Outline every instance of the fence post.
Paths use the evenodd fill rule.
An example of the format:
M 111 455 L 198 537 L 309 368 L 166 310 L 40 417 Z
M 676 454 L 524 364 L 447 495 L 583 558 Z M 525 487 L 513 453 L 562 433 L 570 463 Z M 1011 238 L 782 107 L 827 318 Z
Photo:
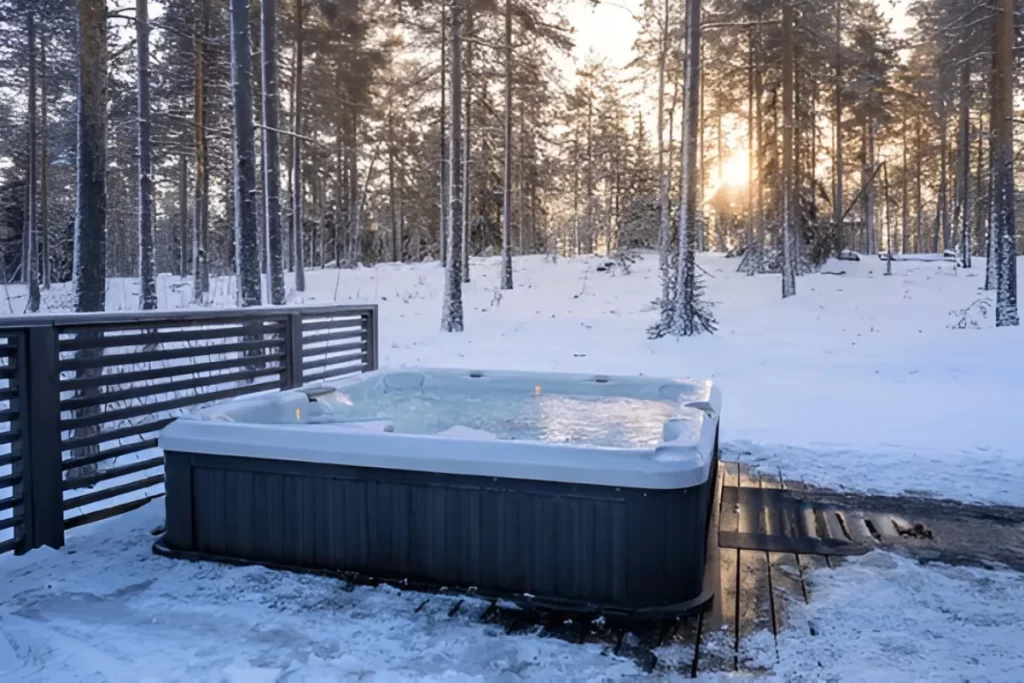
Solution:
M 303 387 L 303 371 L 302 367 L 304 355 L 303 350 L 302 316 L 300 312 L 293 311 L 288 313 L 285 328 L 285 353 L 283 387 L 288 390 Z
M 378 369 L 378 324 L 377 305 L 372 305 L 367 312 L 362 314 L 361 321 L 364 348 L 363 349 L 363 362 L 365 371 L 372 371 Z
M 64 544 L 64 536 L 61 435 L 60 428 L 60 379 L 57 329 L 51 325 L 25 326 L 23 338 L 24 349 L 19 349 L 18 386 L 22 435 L 22 485 L 25 537 L 24 552 L 44 545 L 60 549 Z

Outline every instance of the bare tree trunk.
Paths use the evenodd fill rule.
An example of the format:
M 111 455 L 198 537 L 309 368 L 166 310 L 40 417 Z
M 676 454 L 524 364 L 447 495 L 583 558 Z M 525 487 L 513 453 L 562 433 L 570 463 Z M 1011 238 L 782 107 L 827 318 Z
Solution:
M 720 184 L 724 176 L 724 157 L 722 117 L 721 111 L 719 111 L 716 120 L 716 141 L 717 173 Z M 720 252 L 726 251 L 727 247 L 727 242 L 726 227 L 721 216 L 716 213 L 715 218 L 716 250 Z M 702 250 L 707 250 L 707 246 L 705 242 L 701 246 Z M 704 205 L 703 196 L 700 205 Z M 707 233 L 706 226 L 703 234 Z M 706 179 L 706 173 L 704 175 Z
M 1014 44 L 1015 34 L 1015 0 L 997 0 L 996 26 L 994 40 L 994 81 L 992 125 L 994 136 L 995 197 L 998 204 L 995 216 L 998 225 L 996 303 L 996 326 L 1018 326 L 1015 238 L 1015 205 L 1013 127 Z
M 836 234 L 837 253 L 841 252 L 847 245 L 843 223 L 843 215 L 845 211 L 843 179 L 844 169 L 843 165 L 842 104 L 843 85 L 842 80 L 842 0 L 835 0 L 835 12 L 836 16 L 835 31 L 835 66 L 834 95 L 834 137 L 835 179 L 835 195 L 833 205 L 833 212 Z
M 783 299 L 796 294 L 796 286 L 794 259 L 795 244 L 794 239 L 794 145 L 794 93 L 795 87 L 793 29 L 794 14 L 792 0 L 783 0 L 783 65 L 782 76 L 783 98 L 783 204 L 782 231 L 782 293 Z
M 447 158 L 447 142 L 446 129 L 448 124 L 446 106 L 446 73 L 448 66 L 446 57 L 448 16 L 446 2 L 442 2 L 441 19 L 441 95 L 439 125 L 440 135 L 440 170 L 439 237 L 439 259 L 443 267 L 447 268 L 449 264 L 447 243 L 448 235 L 449 187 L 449 168 L 450 162 Z
M 153 228 L 153 197 L 150 93 L 148 0 L 136 0 L 137 62 L 138 89 L 137 93 L 138 123 L 138 210 L 140 293 L 142 310 L 155 310 L 157 306 L 156 275 Z
M 512 52 L 512 17 L 511 0 L 505 0 L 505 81 L 505 108 L 504 129 L 505 145 L 503 201 L 502 260 L 501 289 L 509 290 L 513 288 L 512 254 L 511 243 L 512 163 L 512 81 L 513 77 Z
M 695 228 L 695 251 L 705 251 L 706 232 L 707 228 L 703 210 L 704 204 L 704 190 L 707 184 L 705 133 L 705 89 L 706 81 L 701 77 L 699 90 L 698 147 L 698 155 L 697 159 L 699 174 L 696 203 L 697 211 L 697 222 Z M 698 67 L 701 74 L 703 73 L 703 53 L 701 53 L 700 61 Z
M 669 290 L 670 270 L 669 248 L 675 248 L 670 242 L 669 174 L 665 162 L 664 130 L 665 126 L 665 84 L 669 46 L 669 16 L 670 0 L 662 0 L 664 12 L 660 34 L 660 39 L 657 108 L 657 127 L 659 198 L 659 263 L 662 276 L 662 300 L 667 301 L 671 295 Z
M 37 178 L 38 174 L 37 157 L 37 107 L 36 96 L 37 92 L 36 65 L 37 58 L 36 47 L 36 19 L 34 11 L 30 11 L 27 16 L 28 48 L 28 155 L 27 218 L 23 236 L 27 255 L 23 262 L 23 271 L 29 290 L 28 311 L 37 312 L 40 307 L 40 288 L 37 249 L 38 221 L 37 208 Z
M 525 130 L 525 109 L 521 97 L 519 119 L 519 132 L 518 136 L 519 142 L 519 153 L 517 163 L 517 185 L 518 189 L 517 198 L 517 243 L 519 255 L 524 255 L 524 228 L 525 224 L 524 203 L 524 169 L 527 158 L 527 152 Z
M 46 54 L 46 38 L 44 33 L 40 41 L 39 78 L 40 92 L 40 133 L 38 161 L 40 183 L 39 204 L 39 225 L 37 235 L 37 248 L 40 248 L 40 271 L 43 289 L 50 289 L 52 282 L 52 272 L 50 252 L 50 241 L 48 211 L 49 200 L 48 183 L 49 153 L 48 124 L 48 104 Z
M 907 131 L 908 123 L 905 119 L 902 126 L 902 159 L 901 182 L 901 195 L 902 199 L 901 204 L 902 215 L 901 220 L 901 254 L 907 254 L 909 245 L 909 238 L 908 234 L 909 228 L 909 177 L 908 144 Z
M 205 43 L 209 34 L 209 0 L 199 0 L 199 9 L 194 34 L 194 113 L 193 117 L 196 175 L 194 191 L 193 248 L 194 301 L 201 302 L 210 289 L 210 279 L 207 255 L 209 228 L 209 219 L 208 215 L 209 165 L 207 149 L 205 68 L 206 54 Z
M 862 234 L 858 234 L 855 229 L 851 237 L 851 243 L 855 245 L 856 249 L 866 253 L 870 251 L 867 235 L 867 227 L 871 219 L 871 210 L 869 205 L 867 188 L 871 180 L 871 168 L 869 160 L 867 123 L 863 122 L 860 126 L 861 132 L 860 163 L 860 169 L 861 189 L 859 194 L 861 209 L 861 221 L 860 230 Z
M 585 223 L 584 240 L 589 247 L 594 234 L 594 219 L 595 187 L 593 169 L 593 129 L 592 125 L 593 115 L 593 98 L 592 83 L 588 82 L 587 95 L 588 99 L 587 104 L 588 108 L 586 130 L 587 137 L 586 146 L 585 182 L 586 188 Z M 576 250 L 577 256 L 581 251 L 581 246 L 577 241 Z
M 323 267 L 325 250 L 326 230 L 324 224 L 326 213 L 326 191 L 323 180 L 318 172 L 314 172 L 312 177 L 314 202 L 317 208 L 317 216 L 314 226 L 314 234 L 311 239 L 310 262 L 312 268 Z
M 970 64 L 966 60 L 962 65 L 960 77 L 960 109 L 957 175 L 959 188 L 957 198 L 957 215 L 961 232 L 962 266 L 970 269 L 972 244 L 971 235 L 971 206 L 970 189 L 971 183 L 970 160 L 971 143 L 970 136 Z
M 747 124 L 748 146 L 748 176 L 747 190 L 748 218 L 745 237 L 746 249 L 753 248 L 755 225 L 755 174 L 755 158 L 757 146 L 755 127 L 755 60 L 754 27 L 750 26 L 747 33 L 748 45 L 748 101 Z M 751 269 L 748 274 L 753 276 L 755 270 Z
M 399 228 L 398 203 L 396 184 L 396 145 L 394 131 L 395 123 L 393 113 L 389 112 L 387 119 L 388 133 L 388 172 L 389 194 L 389 205 L 391 228 L 391 261 L 396 262 L 401 261 L 400 252 L 400 241 L 401 237 Z
M 922 187 L 922 146 L 923 142 L 922 137 L 922 129 L 920 115 L 915 120 L 915 136 L 916 140 L 915 159 L 915 211 L 916 215 L 915 222 L 915 252 L 920 253 L 924 239 Z
M 985 191 L 983 171 L 984 161 L 984 121 L 982 113 L 979 111 L 977 126 L 977 137 L 974 204 L 975 230 L 973 241 L 975 250 L 985 245 L 986 231 L 986 219 L 987 213 L 985 203 L 987 195 Z
M 936 233 L 935 252 L 949 248 L 951 242 L 948 191 L 948 157 L 949 153 L 948 134 L 948 125 L 945 102 L 943 102 L 940 115 L 939 126 L 940 150 L 940 183 L 938 192 L 939 212 L 941 228 L 941 247 L 938 243 L 938 233 Z
M 76 292 L 76 312 L 104 311 L 105 306 L 106 260 L 106 139 L 107 59 L 106 4 L 103 0 L 78 0 L 79 16 L 79 62 L 77 184 L 74 266 Z
M 295 64 L 293 77 L 295 86 L 292 96 L 292 128 L 295 132 L 292 143 L 292 265 L 295 269 L 295 291 L 306 292 L 305 241 L 303 235 L 303 200 L 305 193 L 302 176 L 302 72 L 304 58 L 305 34 L 303 29 L 304 15 L 304 0 L 295 0 Z
M 276 0 L 261 0 L 261 32 L 263 116 L 263 157 L 265 196 L 267 262 L 269 275 L 270 304 L 282 306 L 285 302 L 285 288 L 283 264 L 283 242 L 280 199 L 280 169 L 278 135 L 279 126 L 277 68 L 277 21 Z
M 348 128 L 346 134 L 347 143 L 345 144 L 348 187 L 349 220 L 346 253 L 346 258 L 353 266 L 362 260 L 361 236 L 362 224 L 362 199 L 359 189 L 358 162 L 358 112 L 353 104 L 347 119 Z
M 178 187 L 179 195 L 178 200 L 179 204 L 178 229 L 178 274 L 183 277 L 189 275 L 188 242 L 189 228 L 188 213 L 188 161 L 186 155 L 182 154 L 179 157 L 179 174 Z
M 765 216 L 765 178 L 764 165 L 765 141 L 766 137 L 765 130 L 763 101 L 764 91 L 764 74 L 762 64 L 759 60 L 755 67 L 755 142 L 757 146 L 756 161 L 755 216 L 755 241 L 757 245 L 756 260 L 755 264 L 757 272 L 762 272 L 764 268 L 764 249 L 766 241 Z M 758 29 L 758 50 L 763 47 L 760 29 Z
M 572 162 L 573 209 L 572 234 L 573 249 L 564 248 L 565 255 L 573 255 L 579 242 L 578 234 L 579 230 L 579 202 L 580 188 L 579 157 L 580 152 L 579 129 L 579 124 L 574 122 Z M 567 234 L 564 242 L 568 242 L 569 238 Z
M 347 172 L 343 157 L 342 140 L 344 136 L 344 126 L 340 115 L 335 120 L 335 169 L 336 177 L 334 218 L 332 228 L 332 246 L 334 267 L 341 268 L 341 235 L 343 218 L 347 221 L 347 215 L 350 209 L 347 205 L 346 194 L 348 186 L 346 178 Z M 341 71 L 340 66 L 336 71 L 335 87 L 340 90 L 341 84 L 340 75 Z
M 230 12 L 233 124 L 236 167 L 234 181 L 235 207 L 236 261 L 239 301 L 242 306 L 259 306 L 262 302 L 259 245 L 255 202 L 256 184 L 252 87 L 253 80 L 247 0 L 231 0 Z
M 995 104 L 994 99 L 991 104 L 992 112 L 990 116 L 989 131 L 988 203 L 987 208 L 988 222 L 986 274 L 984 288 L 988 290 L 996 290 L 999 278 L 999 233 L 1001 225 L 998 215 L 1000 204 L 997 185 L 996 170 L 997 163 L 995 135 Z M 996 89 L 994 67 L 991 88 Z
M 462 100 L 462 23 L 465 0 L 452 0 L 451 15 L 451 102 L 450 157 L 451 169 L 450 212 L 448 246 L 448 267 L 446 273 L 441 328 L 449 332 L 460 332 L 464 330 L 462 295 L 462 272 L 463 260 L 459 257 L 463 252 L 463 224 L 464 216 L 462 204 L 464 176 L 462 166 L 462 110 L 460 104 Z
M 884 226 L 886 237 L 887 252 L 885 276 L 891 276 L 892 272 L 892 242 L 891 205 L 888 178 L 888 166 L 883 163 L 883 181 L 884 195 L 883 199 L 884 203 Z
M 463 211 L 462 228 L 463 233 L 461 243 L 462 275 L 464 283 L 470 283 L 470 260 L 472 229 L 472 214 L 470 164 L 472 144 L 471 132 L 472 124 L 472 93 L 473 83 L 472 60 L 474 52 L 473 41 L 466 47 L 465 72 L 465 122 L 462 169 L 462 188 L 463 196 L 462 207 Z M 465 27 L 470 39 L 476 38 L 472 5 L 466 5 L 464 9 L 465 13 Z M 453 99 L 453 109 L 461 101 Z

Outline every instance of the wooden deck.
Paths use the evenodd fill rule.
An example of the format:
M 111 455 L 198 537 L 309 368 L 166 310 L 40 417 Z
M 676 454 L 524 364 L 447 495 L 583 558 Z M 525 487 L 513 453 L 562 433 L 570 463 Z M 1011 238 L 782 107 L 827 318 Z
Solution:
M 709 566 L 717 568 L 714 603 L 708 611 L 689 619 L 667 620 L 642 626 L 557 619 L 553 622 L 493 603 L 475 618 L 502 628 L 508 633 L 530 632 L 545 637 L 556 637 L 571 641 L 604 644 L 615 655 L 633 658 L 643 670 L 653 673 L 672 673 L 695 676 L 701 673 L 738 671 L 768 672 L 779 657 L 777 636 L 783 628 L 806 629 L 809 638 L 814 633 L 812 625 L 791 623 L 792 606 L 811 599 L 808 576 L 811 569 L 832 567 L 840 558 L 821 556 L 719 548 L 717 544 L 718 529 L 711 527 L 713 542 Z M 721 511 L 717 523 L 725 530 L 755 533 L 770 533 L 770 521 L 767 515 L 741 514 L 735 509 L 721 509 L 722 486 L 747 486 L 767 488 L 803 487 L 783 479 L 752 473 L 747 467 L 735 462 L 722 462 L 717 484 L 715 506 Z M 457 604 L 450 617 L 460 611 Z
M 816 500 L 837 493 L 810 489 L 801 483 L 752 471 L 740 462 L 721 462 L 714 503 L 719 513 L 713 522 L 708 566 L 716 595 L 710 609 L 692 618 L 642 624 L 618 624 L 588 615 L 558 615 L 528 612 L 505 604 L 426 596 L 421 608 L 437 599 L 444 602 L 432 608 L 447 610 L 448 616 L 479 620 L 507 633 L 526 633 L 603 646 L 609 653 L 634 659 L 643 670 L 656 674 L 670 673 L 694 676 L 714 672 L 768 672 L 774 667 L 790 639 L 778 640 L 782 630 L 814 637 L 816 628 L 793 608 L 812 600 L 811 571 L 831 569 L 845 561 L 843 555 L 799 554 L 718 547 L 718 531 L 767 535 L 780 535 L 772 526 L 772 513 L 750 507 L 722 505 L 723 486 L 805 490 Z M 906 513 L 936 530 L 934 538 L 904 538 L 899 542 L 906 550 L 929 550 L 933 557 L 955 562 L 997 562 L 1024 570 L 1024 508 L 977 506 L 947 501 L 838 494 L 847 503 L 872 515 Z M 848 522 L 852 516 L 822 515 L 807 510 L 803 522 L 833 538 L 865 535 Z
M 807 578 L 811 569 L 832 567 L 837 558 L 822 556 L 720 548 L 713 544 L 718 557 L 709 564 L 718 568 L 715 600 L 710 610 L 694 618 L 681 621 L 654 651 L 655 657 L 664 652 L 667 661 L 652 662 L 648 669 L 692 674 L 728 671 L 767 671 L 778 658 L 778 634 L 785 627 L 807 628 L 808 636 L 814 635 L 811 624 L 790 624 L 791 605 L 809 601 L 811 594 Z M 720 506 L 722 485 L 768 488 L 782 488 L 799 486 L 781 479 L 753 473 L 743 465 L 733 462 L 722 462 L 715 503 Z M 721 529 L 746 533 L 771 533 L 770 521 L 766 515 L 739 514 L 736 509 L 721 508 L 718 522 Z M 673 650 L 692 654 L 689 662 L 671 655 Z

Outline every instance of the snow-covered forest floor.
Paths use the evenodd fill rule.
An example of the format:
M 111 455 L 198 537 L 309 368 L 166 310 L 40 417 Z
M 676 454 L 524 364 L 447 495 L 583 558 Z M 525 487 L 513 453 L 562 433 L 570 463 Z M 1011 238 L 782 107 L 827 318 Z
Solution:
M 607 259 L 594 257 L 548 261 L 542 255 L 515 259 L 515 290 L 499 291 L 499 259 L 473 259 L 471 284 L 465 285 L 466 333 L 440 332 L 442 270 L 436 262 L 308 272 L 308 292 L 289 294 L 290 303 L 377 303 L 380 307 L 380 362 L 383 367 L 408 365 L 714 377 L 724 392 L 722 439 L 726 452 L 743 450 L 743 460 L 817 485 L 882 493 L 916 492 L 966 501 L 1024 505 L 1024 454 L 1020 453 L 1019 405 L 1024 389 L 1024 328 L 994 329 L 994 311 L 984 318 L 979 301 L 995 301 L 993 292 L 983 292 L 984 260 L 965 271 L 944 260 L 895 261 L 891 278 L 884 276 L 885 264 L 873 256 L 859 262 L 829 262 L 821 273 L 799 278 L 797 296 L 783 302 L 779 276 L 748 277 L 735 272 L 737 260 L 701 253 L 699 261 L 720 328 L 715 336 L 650 341 L 645 330 L 656 318 L 653 301 L 660 293 L 656 254 L 646 254 L 626 275 L 618 268 L 598 272 Z M 166 275 L 159 280 L 160 308 L 187 308 L 192 300 L 191 283 Z M 111 279 L 106 297 L 110 311 L 138 309 L 138 282 Z M 211 285 L 214 305 L 234 306 L 234 278 L 217 278 Z M 24 312 L 24 291 L 0 291 L 0 314 Z M 71 288 L 58 287 L 44 294 L 44 309 L 67 311 Z M 970 306 L 966 319 L 982 329 L 952 329 Z
M 905 492 L 974 502 L 1024 505 L 1024 455 L 1020 451 L 1019 407 L 1024 385 L 1024 330 L 996 328 L 982 313 L 984 262 L 962 271 L 946 260 L 896 261 L 890 278 L 878 258 L 828 264 L 822 273 L 799 278 L 797 297 L 782 301 L 778 276 L 748 277 L 735 273 L 736 261 L 710 254 L 698 257 L 720 326 L 716 336 L 652 341 L 645 337 L 659 289 L 656 255 L 647 255 L 626 274 L 597 257 L 549 261 L 539 256 L 516 259 L 516 290 L 498 292 L 498 259 L 473 259 L 472 283 L 465 287 L 466 333 L 456 335 L 439 332 L 443 272 L 436 263 L 309 272 L 309 292 L 291 297 L 293 303 L 379 303 L 382 366 L 412 365 L 713 376 L 723 390 L 723 457 L 741 453 L 745 462 L 820 486 L 893 494 Z M 386 588 L 343 591 L 337 582 L 274 572 L 175 562 L 152 556 L 150 531 L 163 521 L 158 502 L 121 518 L 73 531 L 66 549 L 0 559 L 0 679 L 15 680 L 621 680 L 641 675 L 632 662 L 589 647 L 527 635 L 507 636 L 466 616 L 450 620 L 441 598 L 416 614 L 409 605 L 422 599 Z M 770 632 L 763 634 L 762 664 L 782 680 L 840 678 L 844 680 L 1020 680 L 1024 675 L 1023 577 L 1013 572 L 923 565 L 890 553 L 876 553 L 812 575 L 811 604 L 798 605 L 776 651 Z M 192 298 L 188 283 L 162 276 L 159 288 L 161 308 L 185 307 Z M 113 280 L 108 287 L 108 309 L 137 308 L 137 282 Z M 15 287 L 0 293 L 0 313 L 21 313 L 24 293 Z M 216 305 L 232 305 L 233 281 L 224 277 L 212 285 Z M 71 292 L 60 287 L 44 294 L 44 309 L 62 309 Z M 981 329 L 952 329 L 965 319 Z

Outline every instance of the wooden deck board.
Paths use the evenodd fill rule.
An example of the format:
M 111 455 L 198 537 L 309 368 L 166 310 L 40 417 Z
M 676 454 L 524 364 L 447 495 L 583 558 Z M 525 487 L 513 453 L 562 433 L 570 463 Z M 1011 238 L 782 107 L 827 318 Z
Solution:
M 763 670 L 767 664 L 766 656 L 775 662 L 776 656 L 772 618 L 772 592 L 769 554 L 764 551 L 739 550 L 737 633 L 737 667 L 743 670 Z M 742 510 L 738 520 L 740 533 L 762 533 L 766 524 L 764 507 Z M 739 485 L 760 490 L 760 477 L 741 466 L 739 476 Z M 767 643 L 766 633 L 772 641 Z
M 717 591 L 711 609 L 700 616 L 699 623 L 699 642 L 696 659 L 696 672 L 717 672 L 736 669 L 736 630 L 739 550 L 719 547 Z M 738 512 L 734 506 L 726 504 L 721 498 L 719 492 L 720 501 L 719 528 L 726 531 L 738 531 Z M 737 485 L 739 480 L 739 463 L 722 461 L 720 465 L 719 487 Z
M 803 578 L 799 554 L 769 552 L 771 582 L 773 591 L 772 614 L 773 629 L 776 637 L 785 626 L 793 611 L 792 606 L 795 601 L 807 601 L 807 596 L 804 590 Z M 767 521 L 769 534 L 778 526 L 787 526 L 795 524 L 797 520 L 791 520 L 768 517 Z M 761 482 L 762 489 L 778 489 L 782 487 L 782 480 L 762 475 Z
M 722 494 L 726 472 L 726 463 L 719 461 L 712 501 L 712 514 L 708 531 L 709 535 L 706 566 L 712 568 L 705 580 L 709 584 L 714 596 L 709 609 L 692 618 L 677 622 L 666 642 L 671 646 L 671 654 L 678 662 L 673 671 L 680 673 L 687 673 L 685 662 L 689 661 L 689 674 L 695 677 L 700 669 L 701 645 L 702 636 L 711 626 L 712 622 L 722 623 L 721 550 L 717 541 L 719 530 L 721 526 Z M 713 657 L 712 653 L 705 652 L 709 658 Z

